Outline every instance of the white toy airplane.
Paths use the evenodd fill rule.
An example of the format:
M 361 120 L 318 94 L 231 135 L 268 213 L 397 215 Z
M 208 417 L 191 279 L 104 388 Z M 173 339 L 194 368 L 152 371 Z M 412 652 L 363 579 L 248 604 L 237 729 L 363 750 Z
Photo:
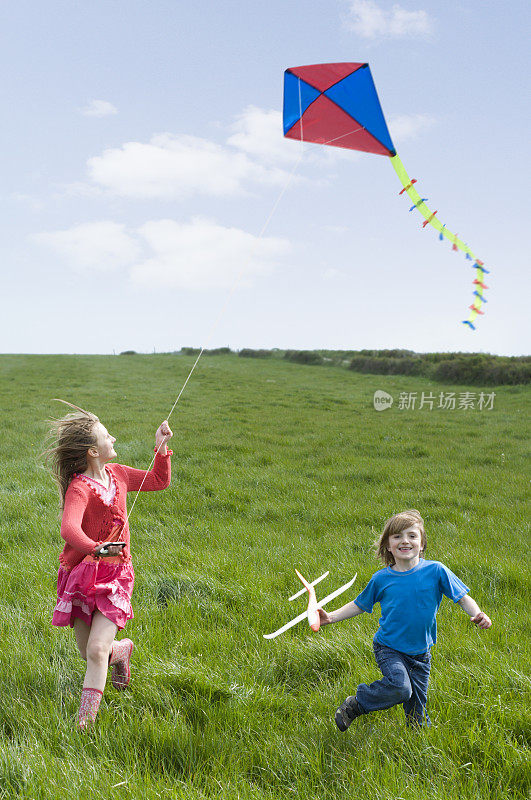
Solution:
M 271 639 L 276 637 L 297 624 L 304 619 L 308 619 L 311 629 L 316 632 L 320 627 L 318 609 L 337 597 L 351 587 L 356 580 L 357 574 L 347 583 L 327 596 L 321 601 L 317 603 L 314 587 L 330 573 L 328 571 L 311 583 L 307 582 L 299 572 L 295 570 L 299 578 L 304 585 L 304 588 L 288 599 L 291 601 L 303 594 L 306 588 L 309 595 L 308 609 L 274 632 L 270 634 L 263 634 L 264 638 Z

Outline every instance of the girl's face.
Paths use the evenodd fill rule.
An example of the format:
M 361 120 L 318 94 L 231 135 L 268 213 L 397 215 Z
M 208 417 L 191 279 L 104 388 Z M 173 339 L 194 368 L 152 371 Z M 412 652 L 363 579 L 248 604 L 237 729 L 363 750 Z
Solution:
M 105 427 L 99 421 L 94 425 L 93 432 L 96 438 L 96 444 L 94 449 L 97 451 L 99 459 L 104 463 L 107 463 L 117 456 L 113 446 L 116 441 L 115 437 L 111 436 Z
M 388 541 L 387 548 L 391 553 L 396 563 L 407 569 L 412 568 L 418 564 L 419 559 L 422 546 L 422 538 L 420 528 L 416 523 L 400 532 L 390 535 Z

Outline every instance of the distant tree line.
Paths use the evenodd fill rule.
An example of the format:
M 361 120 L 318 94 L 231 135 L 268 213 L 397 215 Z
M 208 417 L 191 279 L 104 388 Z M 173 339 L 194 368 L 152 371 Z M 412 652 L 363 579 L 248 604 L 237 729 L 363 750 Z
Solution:
M 527 356 L 517 357 L 505 357 L 488 354 L 466 353 L 429 353 L 421 354 L 408 350 L 315 351 L 301 350 L 286 350 L 283 356 L 286 360 L 301 364 L 312 365 L 323 365 L 328 364 L 345 366 L 356 372 L 383 375 L 405 375 L 420 376 L 446 383 L 466 383 L 476 385 L 505 385 L 527 384 L 531 379 L 531 358 Z
M 238 356 L 244 358 L 282 358 L 291 362 L 306 365 L 329 365 L 346 367 L 356 372 L 381 375 L 405 375 L 420 376 L 446 383 L 464 383 L 478 385 L 505 385 L 528 384 L 531 380 L 531 356 L 508 357 L 482 353 L 416 353 L 410 350 L 395 349 L 348 351 L 316 350 L 275 350 L 245 348 L 237 352 Z M 221 355 L 233 352 L 228 346 L 203 352 L 208 355 Z M 185 347 L 180 349 L 184 355 L 199 355 L 200 348 Z
M 238 354 L 240 357 L 249 358 L 268 358 L 273 356 L 273 351 L 265 349 L 253 349 L 245 348 L 240 350 Z
M 209 349 L 205 349 L 202 354 L 211 355 L 224 355 L 232 353 L 230 347 L 219 347 L 221 348 Z M 187 347 L 181 347 L 180 353 L 186 355 L 193 355 L 197 356 L 201 352 L 201 348 Z

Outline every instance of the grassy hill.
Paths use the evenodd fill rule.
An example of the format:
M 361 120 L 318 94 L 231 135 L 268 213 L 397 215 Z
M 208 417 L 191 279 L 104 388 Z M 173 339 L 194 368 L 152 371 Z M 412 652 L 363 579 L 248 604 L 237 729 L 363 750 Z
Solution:
M 136 643 L 131 688 L 120 695 L 107 686 L 95 731 L 84 736 L 73 731 L 84 670 L 70 630 L 51 627 L 60 539 L 58 499 L 39 458 L 49 417 L 62 415 L 64 409 L 50 398 L 61 397 L 94 411 L 117 438 L 118 461 L 145 468 L 152 458 L 154 430 L 168 412 L 195 359 L 182 355 L 116 356 L 0 356 L 0 421 L 2 432 L 0 543 L 0 798 L 227 798 L 318 798 L 322 800 L 521 799 L 528 797 L 529 685 L 529 545 L 526 456 L 530 390 L 519 386 L 496 387 L 493 409 L 399 408 L 399 393 L 480 392 L 481 386 L 447 386 L 420 377 L 368 375 L 325 367 L 300 366 L 281 359 L 243 359 L 231 354 L 202 358 L 173 416 L 173 483 L 165 493 L 141 495 L 131 518 L 131 541 L 137 579 L 133 601 L 135 615 L 126 632 Z M 304 623 L 271 642 L 262 637 L 305 608 L 305 599 L 288 604 L 287 598 L 299 588 L 294 567 L 311 579 L 330 569 L 317 594 L 321 597 L 358 573 L 353 594 L 343 595 L 330 608 L 353 599 L 377 568 L 371 543 L 390 514 L 413 506 L 423 513 L 428 537 L 428 558 L 442 560 L 469 585 L 473 596 L 494 621 L 490 631 L 478 631 L 459 608 L 444 600 L 438 616 L 439 638 L 434 648 L 429 710 L 434 726 L 428 731 L 408 732 L 400 707 L 357 719 L 346 734 L 339 734 L 332 719 L 336 706 L 362 682 L 380 677 L 370 649 L 379 613 L 344 622 L 312 635 Z M 378 388 L 394 396 L 393 407 L 377 414 L 372 396 Z

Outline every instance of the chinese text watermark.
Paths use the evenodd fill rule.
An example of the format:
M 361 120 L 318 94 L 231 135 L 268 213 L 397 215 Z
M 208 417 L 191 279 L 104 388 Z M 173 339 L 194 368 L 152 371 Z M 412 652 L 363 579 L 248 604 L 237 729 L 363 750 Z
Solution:
M 482 391 L 476 392 L 472 391 L 454 392 L 416 392 L 403 392 L 399 393 L 396 405 L 397 410 L 405 410 L 438 409 L 446 411 L 459 410 L 469 410 L 488 411 L 493 410 L 494 404 L 495 392 L 486 393 Z M 382 411 L 391 407 L 394 402 L 393 395 L 378 389 L 374 394 L 373 403 L 375 410 Z

